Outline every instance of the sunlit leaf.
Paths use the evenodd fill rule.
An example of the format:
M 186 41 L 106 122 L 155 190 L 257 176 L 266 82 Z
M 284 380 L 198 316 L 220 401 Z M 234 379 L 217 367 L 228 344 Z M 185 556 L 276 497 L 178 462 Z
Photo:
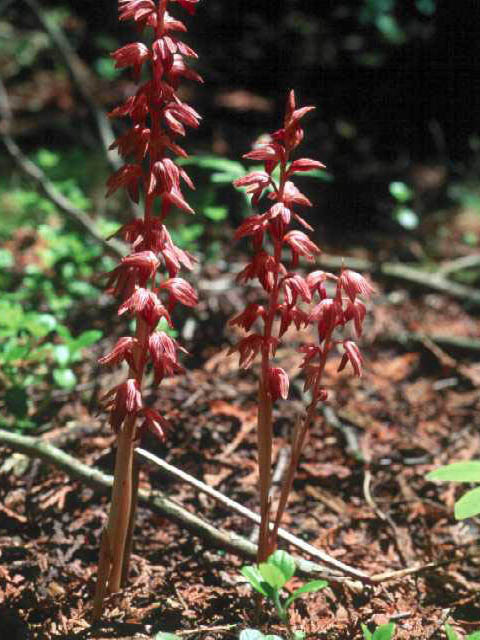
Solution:
M 461 520 L 475 516 L 480 513 L 480 487 L 478 487 L 464 494 L 455 504 L 454 513 L 456 519 Z
M 286 582 L 285 577 L 281 570 L 272 564 L 264 563 L 259 564 L 259 571 L 264 581 L 274 589 L 278 590 L 283 587 Z
M 304 594 L 313 593 L 323 589 L 328 586 L 328 582 L 324 580 L 315 580 L 307 583 L 293 592 L 284 605 L 287 607 L 296 599 Z
M 480 461 L 459 461 L 439 468 L 427 474 L 426 479 L 433 481 L 469 482 L 480 482 Z
M 280 570 L 286 582 L 292 578 L 295 572 L 296 568 L 295 560 L 286 551 L 282 550 L 278 550 L 271 554 L 266 562 L 271 565 L 272 565 Z

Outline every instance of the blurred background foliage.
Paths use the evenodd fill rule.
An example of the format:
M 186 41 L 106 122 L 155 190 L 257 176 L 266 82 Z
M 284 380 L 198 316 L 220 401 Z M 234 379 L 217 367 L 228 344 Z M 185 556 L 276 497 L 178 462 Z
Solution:
M 247 210 L 245 196 L 231 187 L 231 181 L 245 172 L 241 156 L 259 135 L 277 128 L 288 89 L 295 88 L 300 103 L 318 106 L 306 125 L 305 153 L 328 164 L 328 174 L 306 177 L 302 185 L 317 206 L 308 214 L 319 232 L 319 241 L 333 253 L 358 247 L 380 259 L 420 261 L 455 258 L 478 250 L 480 235 L 480 138 L 478 128 L 478 4 L 472 0 L 454 3 L 437 0 L 278 0 L 270 2 L 203 0 L 195 18 L 184 17 L 190 28 L 188 40 L 201 56 L 196 66 L 207 84 L 183 87 L 182 96 L 204 116 L 200 130 L 190 133 L 186 145 L 193 155 L 185 162 L 198 187 L 190 199 L 198 214 L 195 218 L 174 217 L 172 224 L 175 241 L 201 255 L 202 262 L 229 259 L 232 229 Z M 129 75 L 115 71 L 109 53 L 135 37 L 130 25 L 118 24 L 115 0 L 83 0 L 78 4 L 59 0 L 0 0 L 0 73 L 13 115 L 8 131 L 44 175 L 79 210 L 89 214 L 104 238 L 133 213 L 123 196 L 104 200 L 104 184 L 110 169 L 98 128 L 98 114 L 107 112 L 134 90 Z M 3 292 L 0 313 L 0 386 L 4 392 L 0 407 L 0 423 L 28 428 L 45 422 L 56 393 L 67 393 L 78 384 L 82 374 L 82 349 L 99 339 L 105 313 L 113 313 L 113 305 L 101 292 L 101 275 L 116 263 L 103 247 L 53 204 L 4 152 L 0 158 L 0 280 Z M 73 50 L 68 63 L 51 32 L 63 34 Z M 72 62 L 81 71 L 82 82 L 72 79 Z M 478 281 L 478 271 L 461 275 L 470 282 Z M 116 134 L 124 125 L 114 122 Z

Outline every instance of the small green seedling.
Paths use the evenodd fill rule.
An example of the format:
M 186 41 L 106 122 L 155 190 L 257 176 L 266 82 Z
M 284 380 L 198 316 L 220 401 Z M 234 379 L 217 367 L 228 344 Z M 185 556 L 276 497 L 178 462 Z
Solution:
M 465 461 L 463 462 L 456 462 L 440 468 L 426 475 L 427 480 L 436 481 L 444 481 L 468 483 L 476 483 L 480 484 L 480 461 Z M 468 491 L 455 503 L 454 513 L 456 520 L 461 520 L 475 516 L 480 513 L 480 486 Z
M 285 584 L 295 575 L 296 565 L 294 559 L 285 551 L 277 550 L 268 558 L 267 562 L 259 565 L 243 566 L 241 572 L 255 590 L 266 598 L 272 601 L 280 619 L 287 627 L 290 637 L 299 640 L 305 637 L 304 633 L 300 631 L 295 632 L 291 630 L 289 620 L 288 609 L 296 599 L 306 594 L 315 592 L 324 588 L 329 584 L 324 580 L 316 580 L 308 582 L 296 590 L 287 598 L 281 598 L 281 591 Z
M 446 635 L 448 640 L 460 640 L 459 636 L 457 634 L 451 626 L 447 623 L 445 625 L 445 629 Z M 480 640 L 480 631 L 477 631 L 467 636 L 466 636 L 465 640 Z
M 393 638 L 395 631 L 395 624 L 392 622 L 384 625 L 379 626 L 373 633 L 369 631 L 366 625 L 361 624 L 363 636 L 365 640 L 390 640 Z

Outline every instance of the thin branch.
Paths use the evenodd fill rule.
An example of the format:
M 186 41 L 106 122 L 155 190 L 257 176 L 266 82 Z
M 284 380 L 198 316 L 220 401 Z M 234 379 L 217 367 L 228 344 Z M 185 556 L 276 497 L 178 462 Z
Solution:
M 124 253 L 121 243 L 113 241 L 108 242 L 97 230 L 92 220 L 85 212 L 74 205 L 60 192 L 39 167 L 25 156 L 15 141 L 8 133 L 12 118 L 8 97 L 5 87 L 0 78 L 0 113 L 2 117 L 2 123 L 0 129 L 0 136 L 7 150 L 19 169 L 25 176 L 34 181 L 43 195 L 47 198 L 78 227 L 96 242 L 103 246 L 104 250 L 118 257 L 123 257 Z
M 87 105 L 96 122 L 107 160 L 114 169 L 118 169 L 122 163 L 115 153 L 109 150 L 115 138 L 114 132 L 107 116 L 95 101 L 91 87 L 91 77 L 86 66 L 72 47 L 60 26 L 56 24 L 46 16 L 45 11 L 36 0 L 23 0 L 33 12 L 62 58 L 79 93 Z
M 480 255 L 476 254 L 472 254 L 470 255 L 462 256 L 453 260 L 442 263 L 439 268 L 439 272 L 442 276 L 446 276 L 459 271 L 480 267 Z
M 217 528 L 204 519 L 192 513 L 160 492 L 139 490 L 139 503 L 149 508 L 154 512 L 168 518 L 200 538 L 215 548 L 221 548 L 251 561 L 256 559 L 257 546 L 241 536 L 227 530 Z M 34 437 L 25 436 L 0 429 L 0 444 L 31 457 L 36 457 L 62 470 L 70 476 L 103 493 L 109 493 L 113 483 L 113 477 L 81 462 L 54 446 Z M 320 565 L 300 558 L 295 558 L 301 575 L 323 578 L 333 583 L 344 583 L 354 589 L 362 589 L 364 584 L 370 584 L 372 579 L 356 570 L 356 581 L 344 575 L 337 575 Z
M 213 498 L 218 502 L 255 523 L 260 524 L 261 519 L 259 515 L 197 479 L 142 448 L 136 448 L 135 451 L 144 458 L 152 462 L 159 467 L 170 476 L 185 482 Z M 365 573 L 347 565 L 339 561 L 313 546 L 290 533 L 281 527 L 278 531 L 279 537 L 323 563 L 331 568 L 341 572 L 341 573 L 360 580 L 365 580 L 367 577 Z
M 425 340 L 430 341 L 448 352 L 454 352 L 468 354 L 480 353 L 480 339 L 457 336 L 438 336 L 426 335 L 418 333 L 399 333 L 397 334 L 381 334 L 375 338 L 375 342 L 386 343 L 396 343 L 401 345 L 406 348 L 425 347 Z

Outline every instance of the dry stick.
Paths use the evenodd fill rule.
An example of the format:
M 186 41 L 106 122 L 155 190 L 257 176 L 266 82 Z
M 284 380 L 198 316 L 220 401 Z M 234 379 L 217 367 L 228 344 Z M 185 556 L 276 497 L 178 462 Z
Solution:
M 211 523 L 185 509 L 159 491 L 151 491 L 139 490 L 139 503 L 149 508 L 154 512 L 175 522 L 214 547 L 223 549 L 246 559 L 255 560 L 257 553 L 257 546 L 244 538 L 232 532 L 214 527 Z M 95 468 L 81 462 L 54 446 L 46 443 L 40 439 L 29 436 L 25 436 L 0 429 L 0 443 L 28 456 L 38 458 L 62 470 L 70 476 L 83 482 L 88 486 L 107 495 L 113 484 L 113 477 Z M 376 584 L 417 574 L 451 564 L 451 559 L 442 562 L 432 563 L 391 572 L 385 572 L 369 576 L 334 559 L 282 529 L 279 529 L 279 536 L 309 554 L 322 560 L 325 565 L 331 564 L 337 568 L 339 564 L 348 569 L 342 576 L 333 574 L 320 565 L 297 557 L 296 562 L 301 574 L 307 577 L 312 576 L 326 579 L 333 583 L 344 583 L 354 589 L 361 589 L 363 585 Z M 214 492 L 222 497 L 222 502 L 231 508 L 230 499 L 197 480 L 191 479 L 203 486 L 201 490 L 207 493 Z M 257 522 L 260 517 L 234 502 L 237 511 Z M 177 475 L 185 473 L 173 467 Z M 167 464 L 162 461 L 162 466 Z
M 172 477 L 180 479 L 213 498 L 225 506 L 257 524 L 261 522 L 261 516 L 233 500 L 215 489 L 165 461 L 146 450 L 141 448 L 135 448 L 136 453 L 158 466 L 166 473 Z M 279 537 L 305 552 L 330 567 L 340 571 L 344 574 L 362 580 L 368 578 L 365 573 L 347 565 L 339 561 L 320 550 L 283 529 L 279 527 L 278 531 Z
M 85 212 L 74 205 L 58 190 L 41 169 L 24 155 L 20 148 L 8 132 L 12 118 L 7 92 L 0 79 L 0 111 L 3 121 L 0 131 L 1 137 L 10 155 L 23 174 L 35 182 L 44 196 L 48 199 L 78 227 L 82 230 L 92 239 L 101 245 L 109 253 L 117 257 L 123 257 L 124 252 L 120 243 L 113 241 L 107 242 L 97 230 L 92 220 Z
M 244 538 L 232 532 L 217 528 L 202 518 L 190 512 L 177 503 L 167 497 L 160 491 L 151 491 L 139 490 L 139 503 L 148 507 L 153 511 L 174 521 L 216 548 L 222 548 L 235 554 L 250 559 L 256 559 L 257 546 Z M 39 458 L 64 471 L 70 476 L 103 493 L 107 493 L 113 484 L 113 477 L 76 459 L 55 446 L 45 443 L 42 439 L 29 436 L 25 436 L 0 429 L 0 444 L 32 457 Z M 339 582 L 351 581 L 351 577 L 365 584 L 371 583 L 371 578 L 359 570 L 344 564 L 280 528 L 279 536 L 342 574 L 338 575 L 315 563 L 297 557 L 298 569 L 306 575 L 320 575 L 328 580 Z M 168 473 L 196 487 L 231 509 L 256 523 L 260 523 L 260 516 L 237 503 L 207 485 L 149 453 L 144 452 Z
M 122 164 L 116 153 L 108 150 L 115 138 L 112 127 L 109 120 L 102 109 L 96 104 L 91 87 L 91 77 L 87 68 L 71 45 L 60 26 L 48 19 L 45 12 L 36 0 L 23 0 L 33 12 L 62 58 L 73 81 L 79 93 L 87 105 L 96 122 L 107 160 L 114 169 L 118 169 Z
M 357 258 L 348 258 L 348 268 L 358 271 L 368 271 L 379 277 L 404 282 L 411 285 L 416 285 L 421 288 L 444 294 L 476 307 L 480 307 L 480 291 L 472 287 L 454 282 L 446 278 L 441 272 L 441 268 L 435 273 L 430 272 L 408 265 L 390 262 L 376 263 Z M 322 254 L 318 259 L 318 264 L 329 270 L 341 270 L 343 258 Z

